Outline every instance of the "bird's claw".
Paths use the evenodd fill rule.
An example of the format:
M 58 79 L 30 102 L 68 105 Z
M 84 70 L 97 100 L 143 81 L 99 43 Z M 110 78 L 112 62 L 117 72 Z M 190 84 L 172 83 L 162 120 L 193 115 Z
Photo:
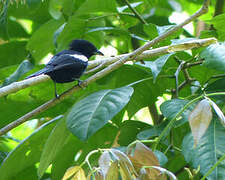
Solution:
M 82 83 L 83 81 L 82 80 L 78 80 L 78 85 L 80 88 L 84 88 L 82 87 Z

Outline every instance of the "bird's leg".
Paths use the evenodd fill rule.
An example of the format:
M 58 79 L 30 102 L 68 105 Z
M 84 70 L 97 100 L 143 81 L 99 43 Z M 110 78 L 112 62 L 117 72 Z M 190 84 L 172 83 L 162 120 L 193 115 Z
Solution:
M 55 80 L 54 82 L 53 80 L 54 86 L 55 97 L 58 98 L 59 96 L 57 93 L 56 84 Z

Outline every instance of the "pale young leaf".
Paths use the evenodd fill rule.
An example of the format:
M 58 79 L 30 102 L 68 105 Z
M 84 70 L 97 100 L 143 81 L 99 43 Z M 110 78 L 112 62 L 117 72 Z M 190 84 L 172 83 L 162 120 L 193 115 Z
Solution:
M 194 140 L 194 146 L 196 146 L 206 131 L 210 123 L 212 118 L 212 114 L 211 107 L 208 100 L 206 99 L 202 100 L 201 100 L 190 114 L 189 117 L 189 122 L 191 130 Z

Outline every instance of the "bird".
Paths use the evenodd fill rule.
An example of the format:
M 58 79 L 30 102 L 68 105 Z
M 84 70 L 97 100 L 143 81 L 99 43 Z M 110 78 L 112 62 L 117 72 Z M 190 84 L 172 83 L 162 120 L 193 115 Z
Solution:
M 43 69 L 30 75 L 26 79 L 41 75 L 42 74 L 48 75 L 52 79 L 54 83 L 55 97 L 57 98 L 59 97 L 57 93 L 56 87 L 56 83 L 65 83 L 72 82 L 76 80 L 78 81 L 78 85 L 80 85 L 81 80 L 79 79 L 86 69 L 87 67 L 89 58 L 94 55 L 100 55 L 104 56 L 104 54 L 100 51 L 90 42 L 86 40 L 79 39 L 75 39 L 69 44 L 69 48 L 68 50 L 64 50 L 60 52 L 53 56 Z

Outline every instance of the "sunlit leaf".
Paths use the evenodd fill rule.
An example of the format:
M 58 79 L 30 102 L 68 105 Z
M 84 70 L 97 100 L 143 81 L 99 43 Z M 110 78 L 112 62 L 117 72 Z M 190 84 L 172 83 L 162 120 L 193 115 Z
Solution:
M 61 119 L 63 120 L 59 121 L 55 128 L 52 131 L 49 137 L 48 138 L 43 150 L 40 161 L 40 164 L 38 169 L 38 173 L 41 178 L 47 168 L 49 166 L 60 151 L 64 144 L 67 143 L 70 133 L 66 127 L 65 120 L 66 119 Z
M 68 168 L 62 180 L 67 180 L 71 178 L 73 180 L 86 180 L 85 174 L 83 169 L 79 166 L 72 166 L 74 167 L 70 167 L 69 170 Z
M 113 161 L 115 162 L 112 162 L 110 166 L 106 175 L 106 178 L 104 179 L 109 180 L 118 180 L 119 176 L 119 170 L 118 161 Z
M 208 100 L 206 99 L 202 100 L 197 104 L 197 105 L 194 110 L 190 113 L 189 118 L 189 122 L 191 129 L 194 140 L 194 145 L 196 146 L 199 142 L 202 136 L 203 136 L 207 129 L 211 121 L 212 117 L 211 107 Z

